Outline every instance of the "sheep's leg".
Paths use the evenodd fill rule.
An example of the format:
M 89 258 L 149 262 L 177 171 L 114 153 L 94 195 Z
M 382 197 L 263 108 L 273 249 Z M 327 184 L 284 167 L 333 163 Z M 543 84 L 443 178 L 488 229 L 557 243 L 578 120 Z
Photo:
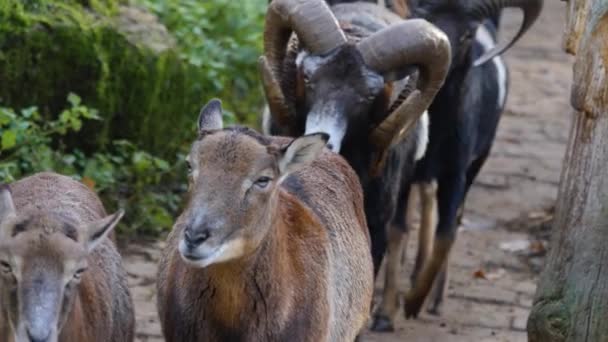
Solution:
M 424 302 L 430 290 L 437 275 L 442 268 L 448 257 L 453 243 L 453 239 L 437 239 L 431 256 L 427 263 L 423 267 L 412 289 L 405 295 L 405 314 L 407 318 L 413 317 L 417 317 Z
M 431 294 L 430 301 L 427 311 L 430 314 L 439 316 L 441 313 L 441 307 L 444 301 L 447 291 L 449 280 L 449 276 L 448 271 L 449 259 L 444 264 L 434 284 Z M 457 214 L 457 225 L 461 225 L 462 221 L 462 217 L 464 212 L 464 202 L 459 208 Z
M 448 267 L 449 261 L 446 261 L 443 266 L 435 282 L 431 293 L 429 306 L 427 310 L 430 314 L 439 315 L 441 312 L 441 307 L 447 292 L 447 287 L 449 282 L 448 271 Z M 485 162 L 490 152 L 486 151 L 480 154 L 478 158 L 472 162 L 466 173 L 466 181 L 464 194 L 457 212 L 456 225 L 460 226 L 462 223 L 462 219 L 464 212 L 464 206 L 466 202 L 466 197 L 470 188 Z
M 405 248 L 407 245 L 408 232 L 407 219 L 412 210 L 412 201 L 407 199 L 411 194 L 409 186 L 403 186 L 400 192 L 398 200 L 397 210 L 388 231 L 388 244 L 386 253 L 385 272 L 385 276 L 381 302 L 375 312 L 371 330 L 381 332 L 394 331 L 394 326 L 393 322 L 399 308 L 399 302 L 398 279 L 401 273 L 401 265 Z
M 427 311 L 429 314 L 436 315 L 441 315 L 441 307 L 444 301 L 445 295 L 447 291 L 448 279 L 448 269 L 449 259 L 444 262 L 444 263 L 434 283 L 432 291 L 430 295 L 430 302 Z
M 413 287 L 406 295 L 405 300 L 405 305 L 406 317 L 416 317 L 419 313 L 424 302 L 431 289 L 434 282 L 438 274 L 443 268 L 448 258 L 456 236 L 457 228 L 456 220 L 457 213 L 464 196 L 466 181 L 465 173 L 456 171 L 447 174 L 438 180 L 438 187 L 437 198 L 439 214 L 439 220 L 433 248 L 430 258 L 424 263 Z
M 374 279 L 376 279 L 386 251 L 387 245 L 387 230 L 385 227 L 371 223 L 368 223 L 371 239 L 371 248 L 374 270 Z
M 407 242 L 407 233 L 391 226 L 389 230 L 387 251 L 386 255 L 384 285 L 382 291 L 382 298 L 374 315 L 371 330 L 379 332 L 387 332 L 394 331 L 394 327 L 393 322 L 399 307 L 398 286 L 398 277 L 400 273 L 401 265 L 401 253 L 404 246 Z
M 388 201 L 395 201 L 397 198 L 391 198 L 385 191 L 373 191 L 369 192 L 364 192 L 365 203 L 365 212 L 370 234 L 371 242 L 371 251 L 374 269 L 374 279 L 376 279 L 384 257 L 387 247 L 387 234 L 389 225 L 391 220 L 394 216 L 395 210 L 394 203 L 385 203 Z M 381 185 L 381 178 L 372 179 L 368 189 L 378 189 Z
M 411 276 L 412 285 L 416 283 L 416 278 L 422 267 L 430 256 L 432 251 L 436 225 L 437 209 L 437 183 L 434 181 L 429 182 L 419 183 L 417 186 L 419 193 L 421 208 L 421 214 L 419 236 L 418 242 L 419 242 L 417 254 L 414 269 Z
M 374 274 L 374 280 L 376 280 L 380 267 L 382 263 L 387 246 L 387 228 L 388 223 L 385 215 L 379 206 L 382 198 L 381 194 L 374 193 L 368 194 L 366 193 L 364 198 L 366 199 L 365 206 L 365 211 L 370 235 L 371 241 L 371 250 Z

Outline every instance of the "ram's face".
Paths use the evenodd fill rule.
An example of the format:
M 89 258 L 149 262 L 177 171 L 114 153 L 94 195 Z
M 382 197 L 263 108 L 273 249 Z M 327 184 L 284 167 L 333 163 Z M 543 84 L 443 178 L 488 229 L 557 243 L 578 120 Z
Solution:
M 298 110 L 306 116 L 306 134 L 321 132 L 329 134 L 329 147 L 335 152 L 339 152 L 345 136 L 351 134 L 359 136 L 366 136 L 372 122 L 376 119 L 369 114 L 376 101 L 385 94 L 383 77 L 366 66 L 358 50 L 352 45 L 346 44 L 336 49 L 326 56 L 311 55 L 304 51 L 299 54 L 296 61 L 297 66 L 298 86 L 297 92 L 300 103 Z
M 474 18 L 459 2 L 441 1 L 443 2 L 425 1 L 416 9 L 416 15 L 425 19 L 432 23 L 444 32 L 447 36 L 450 42 L 452 55 L 451 67 L 453 68 L 463 64 L 466 59 L 471 49 L 472 43 L 474 42 L 475 34 L 480 24 L 479 20 Z

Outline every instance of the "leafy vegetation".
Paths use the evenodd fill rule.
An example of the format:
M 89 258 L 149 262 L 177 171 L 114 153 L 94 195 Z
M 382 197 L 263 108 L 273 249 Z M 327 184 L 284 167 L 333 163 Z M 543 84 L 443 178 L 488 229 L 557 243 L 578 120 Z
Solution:
M 165 158 L 173 158 L 183 147 L 194 127 L 194 118 L 202 105 L 212 97 L 222 97 L 229 122 L 237 121 L 256 125 L 263 100 L 262 92 L 257 80 L 257 60 L 260 50 L 264 3 L 260 1 L 234 2 L 163 1 L 142 0 L 138 6 L 158 11 L 161 23 L 148 12 L 124 1 L 28 0 L 6 0 L 0 3 L 0 105 L 15 108 L 37 105 L 42 116 L 53 120 L 62 108 L 65 97 L 70 91 L 79 94 L 86 103 L 100 110 L 105 120 L 86 123 L 80 133 L 75 135 L 71 143 L 83 142 L 82 136 L 88 136 L 83 149 L 90 152 L 106 148 L 113 140 L 124 139 Z M 169 31 L 161 24 L 167 23 Z
M 252 0 L 244 1 L 222 0 L 207 1 L 189 0 L 176 1 L 156 0 L 137 0 L 137 2 L 152 10 L 169 29 L 178 42 L 182 57 L 191 65 L 200 69 L 203 73 L 201 80 L 201 88 L 204 94 L 213 94 L 223 100 L 229 113 L 234 113 L 238 121 L 253 125 L 258 123 L 258 115 L 262 102 L 262 94 L 258 79 L 257 62 L 262 50 L 263 20 L 268 0 Z
M 81 104 L 81 100 L 76 94 L 69 94 L 68 99 L 69 107 L 61 112 L 56 120 L 44 120 L 37 107 L 30 107 L 18 111 L 0 107 L 0 179 L 8 183 L 36 172 L 51 170 L 80 180 L 100 194 L 108 210 L 113 210 L 119 207 L 126 209 L 126 216 L 120 227 L 123 233 L 155 234 L 171 226 L 180 201 L 180 193 L 184 191 L 183 179 L 175 180 L 172 175 L 182 173 L 183 165 L 178 163 L 172 167 L 168 162 L 136 148 L 135 145 L 125 140 L 115 140 L 106 152 L 96 152 L 88 155 L 78 148 L 70 147 L 64 143 L 68 134 L 79 132 L 86 121 L 101 120 L 98 111 L 87 107 Z
M 213 96 L 223 100 L 227 123 L 238 122 L 258 127 L 263 98 L 258 79 L 257 61 L 262 49 L 263 19 L 267 0 L 236 1 L 224 0 L 207 1 L 189 0 L 172 1 L 156 0 L 0 0 L 0 146 L 0 182 L 10 182 L 39 171 L 52 170 L 79 179 L 99 193 L 108 211 L 123 207 L 127 214 L 119 228 L 122 233 L 156 234 L 170 227 L 179 209 L 182 196 L 186 189 L 183 158 L 195 134 L 195 118 L 200 107 Z

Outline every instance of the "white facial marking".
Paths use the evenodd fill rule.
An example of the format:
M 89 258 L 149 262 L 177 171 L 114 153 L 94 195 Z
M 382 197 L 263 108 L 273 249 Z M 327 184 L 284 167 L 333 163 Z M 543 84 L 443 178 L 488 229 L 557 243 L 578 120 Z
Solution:
M 301 51 L 296 58 L 296 67 L 309 72 L 313 72 L 323 65 L 327 58 L 326 56 L 324 57 L 315 55 L 311 55 L 305 51 Z
M 337 109 L 333 103 L 325 106 L 323 112 L 310 112 L 307 117 L 306 124 L 305 135 L 316 133 L 325 133 L 329 135 L 328 147 L 331 147 L 332 152 L 339 153 L 342 141 L 346 132 L 347 125 L 345 120 L 341 117 L 337 115 Z
M 223 243 L 219 246 L 209 247 L 204 243 L 197 247 L 193 253 L 187 252 L 188 250 L 183 239 L 180 242 L 178 248 L 183 261 L 187 264 L 193 267 L 202 268 L 215 264 L 235 259 L 240 257 L 244 254 L 245 248 L 245 241 L 241 238 L 236 238 Z M 185 251 L 191 255 L 194 254 L 200 258 L 195 260 L 184 257 L 184 253 Z
M 492 60 L 497 70 L 498 92 L 499 92 L 497 106 L 500 108 L 504 106 L 506 98 L 507 82 L 506 67 L 503 60 L 501 56 L 495 56 Z M 497 44 L 488 30 L 484 25 L 480 25 L 476 33 L 476 41 L 480 43 L 483 47 L 484 53 L 488 51 L 494 47 Z

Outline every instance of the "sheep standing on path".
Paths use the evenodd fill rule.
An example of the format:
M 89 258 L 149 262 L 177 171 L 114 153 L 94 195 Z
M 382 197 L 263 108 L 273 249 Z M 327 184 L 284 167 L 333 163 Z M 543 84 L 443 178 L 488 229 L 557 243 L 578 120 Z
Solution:
M 185 210 L 178 219 L 170 236 L 160 264 L 158 282 L 158 305 L 163 332 L 168 342 L 213 341 L 353 341 L 366 324 L 370 311 L 373 288 L 373 269 L 361 187 L 355 173 L 341 157 L 324 149 L 327 139 L 325 134 L 308 135 L 294 140 L 263 136 L 247 128 L 223 128 L 220 101 L 214 100 L 202 109 L 199 121 L 199 138 L 194 143 L 188 157 L 190 186 L 189 200 Z
M 0 342 L 131 342 L 134 337 L 134 317 L 133 306 L 120 256 L 108 235 L 123 215 L 122 210 L 108 217 L 98 197 L 84 185 L 67 177 L 51 173 L 40 173 L 0 188 Z

